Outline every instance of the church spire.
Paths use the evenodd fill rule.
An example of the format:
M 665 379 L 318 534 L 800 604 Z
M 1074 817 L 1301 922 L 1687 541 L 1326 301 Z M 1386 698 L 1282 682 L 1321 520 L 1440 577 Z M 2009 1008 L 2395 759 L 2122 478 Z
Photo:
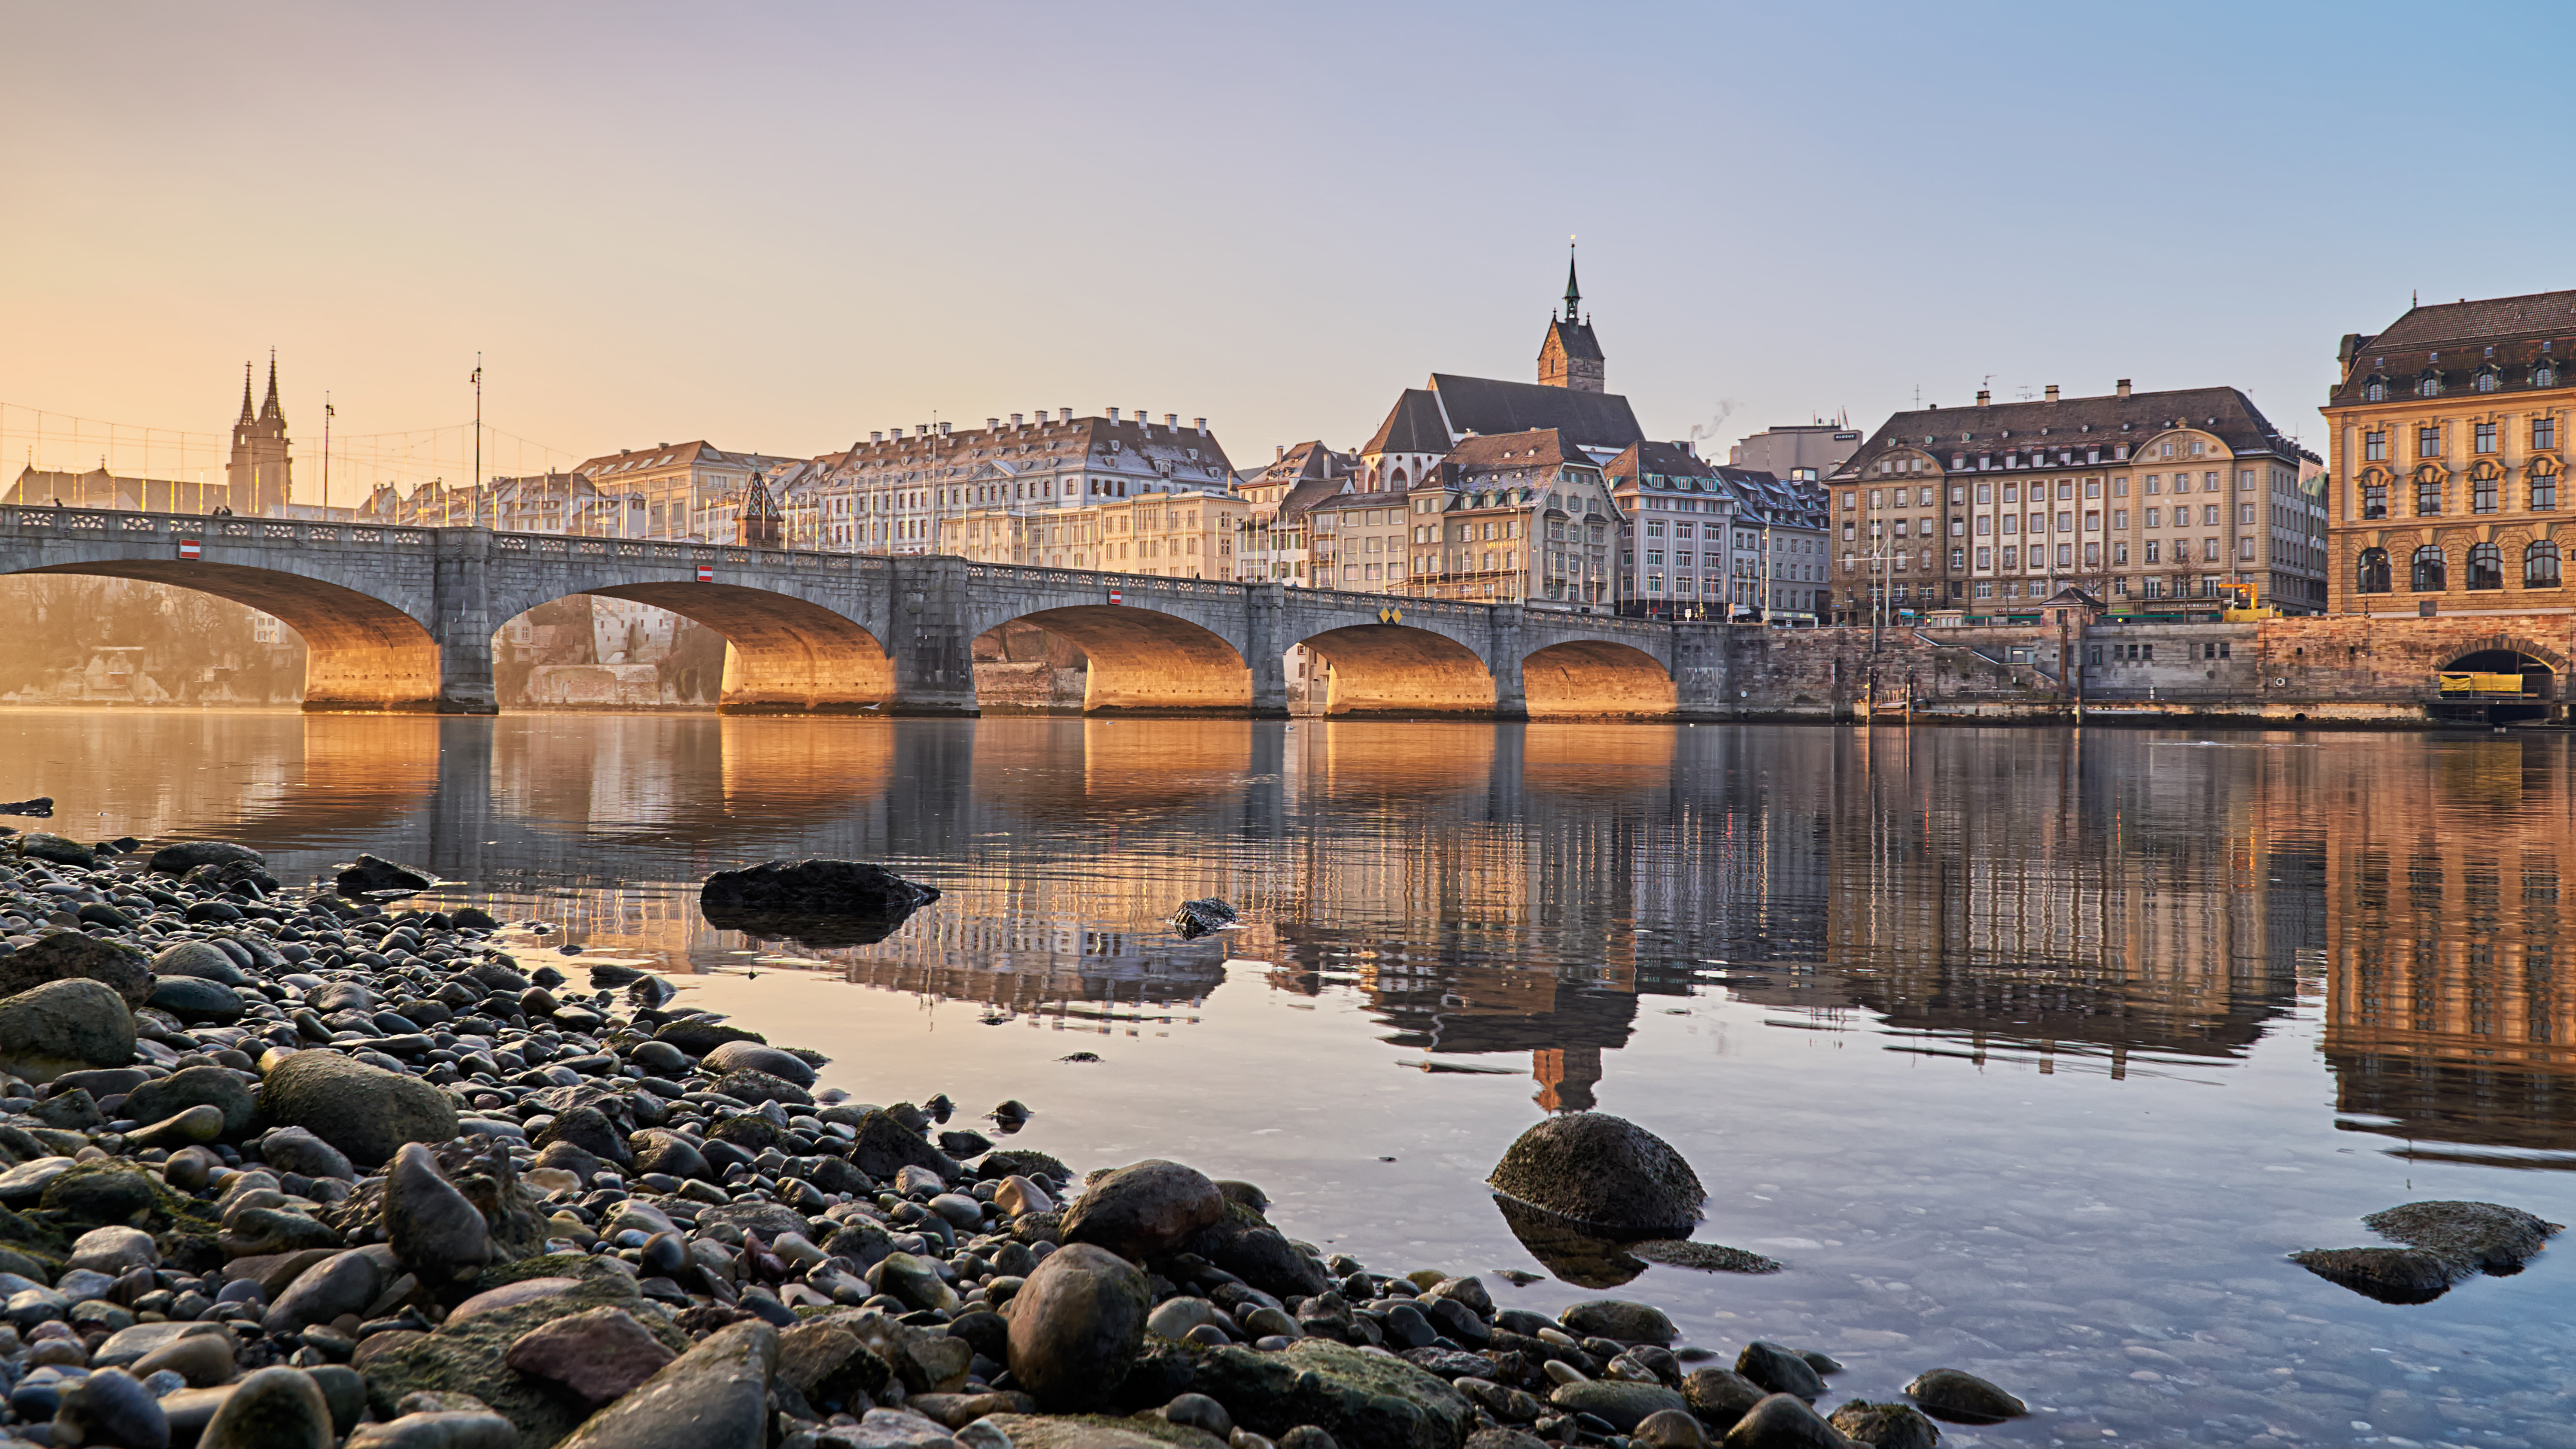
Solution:
M 1568 322 L 1579 321 L 1580 294 L 1576 276 L 1575 245 L 1571 239 L 1569 245 L 1569 268 L 1567 288 L 1565 296 L 1564 320 Z
M 282 414 L 278 397 L 275 350 L 272 348 L 266 397 L 260 412 L 260 419 L 282 421 Z
M 239 424 L 248 424 L 254 421 L 254 415 L 252 395 L 254 363 L 245 361 L 245 372 L 244 394 Z

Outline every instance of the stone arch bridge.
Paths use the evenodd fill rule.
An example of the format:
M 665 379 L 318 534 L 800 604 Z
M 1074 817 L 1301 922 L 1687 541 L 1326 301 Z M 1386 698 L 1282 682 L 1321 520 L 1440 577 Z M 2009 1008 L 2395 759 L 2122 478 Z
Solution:
M 544 534 L 31 507 L 0 509 L 0 572 L 115 576 L 198 590 L 260 609 L 293 627 L 309 647 L 305 709 L 494 712 L 492 632 L 510 618 L 553 599 L 585 593 L 652 603 L 719 631 L 730 643 L 721 707 L 730 711 L 860 711 L 939 715 L 976 713 L 971 645 L 985 631 L 1021 619 L 1070 638 L 1091 658 L 1086 712 L 1286 714 L 1285 652 L 1302 643 L 1324 666 L 1327 714 L 1721 718 L 1728 702 L 1728 625 L 1664 623 L 1511 604 L 1482 604 L 1245 583 L 974 563 L 952 556 L 890 557 Z

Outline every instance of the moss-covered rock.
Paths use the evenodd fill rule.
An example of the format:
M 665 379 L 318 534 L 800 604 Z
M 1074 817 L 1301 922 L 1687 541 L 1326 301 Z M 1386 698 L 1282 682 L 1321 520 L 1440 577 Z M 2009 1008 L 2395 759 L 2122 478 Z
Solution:
M 1100 1415 L 1037 1415 L 991 1414 L 978 1421 L 1001 1430 L 1015 1449 L 1221 1449 L 1225 1442 L 1202 1430 L 1154 1418 L 1123 1418 Z
M 523 1259 L 488 1271 L 469 1286 L 475 1294 L 536 1277 L 570 1277 L 575 1285 L 538 1299 L 450 1320 L 426 1338 L 374 1356 L 365 1365 L 369 1403 L 380 1419 L 393 1419 L 402 1396 L 419 1391 L 470 1393 L 510 1420 L 519 1431 L 519 1449 L 548 1449 L 573 1431 L 587 1415 L 588 1407 L 564 1388 L 509 1368 L 503 1359 L 516 1339 L 542 1324 L 600 1307 L 624 1308 L 677 1355 L 691 1348 L 688 1337 L 639 1295 L 632 1277 L 585 1254 L 549 1254 Z
M 1470 1404 L 1449 1383 L 1401 1359 L 1323 1340 L 1305 1339 L 1276 1354 L 1226 1346 L 1200 1356 L 1191 1388 L 1223 1403 L 1239 1426 L 1275 1438 L 1300 1425 L 1314 1425 L 1327 1431 L 1341 1449 L 1459 1449 L 1476 1422 Z
M 200 1273 L 221 1266 L 225 1258 L 217 1243 L 220 1225 L 212 1206 L 173 1191 L 130 1159 L 110 1158 L 76 1165 L 48 1184 L 37 1209 L 22 1214 L 0 1209 L 0 1244 L 56 1263 L 68 1254 L 70 1242 L 93 1227 L 110 1224 L 135 1226 L 153 1234 L 168 1268 Z

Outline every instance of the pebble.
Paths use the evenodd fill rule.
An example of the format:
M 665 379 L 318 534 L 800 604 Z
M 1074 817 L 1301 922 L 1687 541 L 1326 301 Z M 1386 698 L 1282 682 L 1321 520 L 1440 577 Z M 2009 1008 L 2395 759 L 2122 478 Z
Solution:
M 330 1449 L 335 1437 L 331 1411 L 320 1387 L 310 1375 L 291 1367 L 270 1367 L 252 1373 L 230 1389 L 198 1439 L 199 1449 Z

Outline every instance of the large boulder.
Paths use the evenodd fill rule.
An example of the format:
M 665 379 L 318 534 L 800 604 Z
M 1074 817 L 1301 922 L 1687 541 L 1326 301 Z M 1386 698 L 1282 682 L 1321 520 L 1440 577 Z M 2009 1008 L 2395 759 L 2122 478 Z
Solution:
M 226 986 L 248 985 L 250 979 L 225 951 L 207 941 L 191 939 L 178 942 L 166 948 L 151 958 L 150 969 L 156 977 L 187 977 L 214 981 Z
M 1215 1348 L 1199 1358 L 1189 1387 L 1216 1399 L 1230 1411 L 1238 1427 L 1278 1440 L 1293 1428 L 1307 1424 L 1323 1429 L 1340 1449 L 1460 1449 L 1476 1422 L 1471 1404 L 1452 1384 L 1402 1359 L 1322 1339 L 1308 1337 L 1275 1354 L 1235 1347 Z
M 715 1333 L 667 1365 L 646 1382 L 588 1420 L 563 1445 L 563 1449 L 767 1449 L 770 1383 L 777 1359 L 777 1329 L 757 1319 L 736 1323 Z
M 1668 1143 L 1635 1124 L 1608 1114 L 1586 1112 L 1553 1116 L 1533 1126 L 1511 1145 L 1489 1179 L 1490 1185 L 1509 1198 L 1612 1236 L 1685 1237 L 1699 1217 L 1707 1195 L 1686 1161 Z
M 94 868 L 96 861 L 94 849 L 62 836 L 48 832 L 27 832 L 13 838 L 10 843 L 21 856 L 87 869 Z
M 122 942 L 66 930 L 45 936 L 32 945 L 0 958 L 0 997 L 15 995 L 48 982 L 81 979 L 97 981 L 115 991 L 129 1010 L 146 1004 L 155 985 L 150 956 Z
M 337 1435 L 327 1399 L 315 1377 L 296 1368 L 280 1366 L 260 1369 L 222 1393 L 220 1404 L 197 1438 L 200 1449 L 330 1449 Z
M 1066 1243 L 1093 1243 L 1136 1261 L 1166 1253 L 1185 1238 L 1223 1218 L 1227 1201 L 1211 1179 L 1194 1169 L 1165 1160 L 1151 1159 L 1102 1174 L 1064 1215 L 1061 1234 Z
M 442 1142 L 456 1135 L 459 1121 L 453 1098 L 421 1079 L 370 1066 L 335 1052 L 315 1049 L 293 1052 L 267 1072 L 260 1095 L 261 1114 L 269 1123 L 304 1127 L 364 1168 L 385 1163 L 406 1142 Z
M 722 1043 L 704 1056 L 702 1064 L 706 1069 L 719 1075 L 736 1071 L 758 1072 L 781 1079 L 798 1087 L 810 1089 L 816 1082 L 814 1067 L 795 1053 L 751 1042 L 738 1041 Z
M 1322 1265 L 1296 1248 L 1254 1208 L 1229 1200 L 1219 1218 L 1179 1240 L 1173 1251 L 1194 1254 L 1260 1290 L 1281 1298 L 1315 1296 L 1333 1286 Z
M 848 1161 L 873 1178 L 891 1180 L 905 1165 L 921 1166 L 952 1182 L 964 1172 L 962 1166 L 883 1110 L 867 1112 L 856 1127 L 856 1134 Z
M 444 1176 L 432 1151 L 417 1141 L 401 1145 L 386 1173 L 382 1191 L 382 1220 L 389 1242 L 403 1265 L 425 1283 L 443 1284 L 474 1276 L 490 1262 L 494 1250 L 484 1215 Z
M 875 864 L 825 859 L 775 860 L 737 870 L 716 872 L 701 885 L 701 908 L 710 925 L 756 936 L 783 936 L 820 945 L 865 944 L 883 939 L 920 907 L 938 899 L 941 892 Z
M 227 1025 L 240 1019 L 246 1007 L 232 989 L 217 981 L 184 976 L 155 979 L 146 1004 L 190 1024 L 203 1023 Z
M 1009 1332 L 1009 1367 L 1019 1386 L 1036 1397 L 1041 1406 L 1057 1412 L 1094 1408 L 1110 1401 L 1134 1360 L 1143 1340 L 1152 1295 L 1143 1270 L 1115 1253 L 1089 1244 L 1070 1244 L 1042 1260 L 1013 1299 Z
M 2419 1201 L 2371 1214 L 2362 1220 L 2366 1227 L 2396 1242 L 2448 1258 L 2491 1274 L 2508 1275 L 2517 1272 L 2562 1228 L 2528 1212 L 2491 1203 L 2464 1201 Z
M 241 862 L 265 868 L 265 855 L 248 847 L 225 841 L 194 841 L 172 844 L 158 849 L 148 860 L 147 869 L 153 873 L 181 876 L 200 865 L 223 865 Z
M 347 896 L 406 893 L 429 889 L 437 883 L 437 878 L 427 872 L 363 853 L 355 861 L 340 867 L 335 878 L 335 885 L 340 894 Z
M 0 999 L 0 1070 L 32 1082 L 45 1083 L 64 1073 L 90 1068 L 123 1067 L 134 1058 L 136 1027 L 126 1001 L 112 988 L 93 979 L 53 980 Z

